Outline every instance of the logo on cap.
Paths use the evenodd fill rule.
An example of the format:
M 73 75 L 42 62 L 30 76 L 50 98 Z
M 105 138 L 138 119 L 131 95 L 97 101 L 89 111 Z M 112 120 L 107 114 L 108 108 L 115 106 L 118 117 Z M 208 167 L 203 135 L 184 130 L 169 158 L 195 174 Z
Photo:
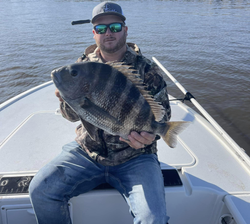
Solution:
M 115 12 L 119 13 L 114 7 L 113 9 L 109 7 L 109 4 L 106 4 L 104 10 L 104 12 Z

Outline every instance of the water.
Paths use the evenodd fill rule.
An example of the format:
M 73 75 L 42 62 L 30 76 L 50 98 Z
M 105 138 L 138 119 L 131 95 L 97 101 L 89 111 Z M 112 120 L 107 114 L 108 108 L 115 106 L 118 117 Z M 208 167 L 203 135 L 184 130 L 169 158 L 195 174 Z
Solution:
M 156 57 L 185 88 L 193 94 L 199 102 L 242 148 L 250 155 L 250 137 L 249 133 L 250 121 L 248 114 L 250 110 L 250 100 L 249 96 L 250 78 L 250 2 L 242 0 L 233 1 L 208 1 L 204 0 L 196 1 L 177 0 L 173 1 L 161 0 L 135 1 L 117 1 L 122 7 L 127 18 L 128 32 L 128 41 L 136 43 L 140 47 L 143 54 L 149 58 Z M 92 8 L 101 1 L 61 0 L 0 0 L 0 103 L 30 88 L 50 80 L 50 73 L 54 68 L 74 62 L 83 53 L 85 48 L 94 42 L 91 24 L 71 26 L 71 20 L 91 19 Z M 168 84 L 168 93 L 181 98 L 182 94 L 169 79 Z

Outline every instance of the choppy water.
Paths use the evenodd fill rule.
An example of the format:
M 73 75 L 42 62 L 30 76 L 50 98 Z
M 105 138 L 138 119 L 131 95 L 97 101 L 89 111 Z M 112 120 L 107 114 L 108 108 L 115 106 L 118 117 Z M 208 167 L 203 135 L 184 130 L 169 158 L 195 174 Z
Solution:
M 128 41 L 136 43 L 140 47 L 143 54 L 149 58 L 153 56 L 157 58 L 185 88 L 193 94 L 199 102 L 229 134 L 236 142 L 250 154 L 250 119 L 249 115 L 250 107 L 250 22 L 250 5 L 249 1 L 240 0 L 236 1 L 180 0 L 173 1 L 161 0 L 135 1 L 116 1 L 123 7 L 129 29 Z M 70 24 L 72 20 L 91 19 L 92 8 L 101 1 L 67 0 L 0 0 L 0 103 L 34 86 L 50 80 L 50 73 L 54 68 L 74 62 L 84 51 L 87 46 L 94 43 L 91 24 L 74 26 Z M 169 93 L 177 97 L 183 96 L 182 94 L 169 79 L 168 86 Z

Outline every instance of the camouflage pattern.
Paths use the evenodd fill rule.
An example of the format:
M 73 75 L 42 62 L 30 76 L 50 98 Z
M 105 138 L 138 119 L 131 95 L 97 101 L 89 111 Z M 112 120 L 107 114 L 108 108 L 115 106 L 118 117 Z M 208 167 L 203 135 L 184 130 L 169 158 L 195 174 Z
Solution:
M 159 138 L 157 135 L 155 140 L 151 145 L 147 145 L 145 148 L 137 149 L 131 148 L 127 143 L 119 141 L 119 136 L 113 136 L 81 119 L 81 123 L 76 129 L 77 136 L 75 140 L 90 157 L 101 164 L 107 166 L 113 166 L 118 165 L 138 156 L 142 154 L 157 153 L 156 142 Z M 167 93 L 166 84 L 163 79 L 160 70 L 157 65 L 146 58 L 142 55 L 139 48 L 135 44 L 129 43 L 127 45 L 127 52 L 122 60 L 125 64 L 130 65 L 137 69 L 147 87 L 147 90 L 155 97 L 156 101 L 160 102 L 166 110 L 166 112 L 162 122 L 170 120 L 171 112 Z M 92 45 L 87 48 L 84 55 L 77 60 L 77 62 L 90 61 L 104 63 L 99 55 L 99 50 L 96 45 Z M 64 102 L 61 102 L 60 107 L 63 117 L 73 122 L 78 121 L 79 118 L 73 110 Z M 89 136 L 89 132 L 91 132 Z

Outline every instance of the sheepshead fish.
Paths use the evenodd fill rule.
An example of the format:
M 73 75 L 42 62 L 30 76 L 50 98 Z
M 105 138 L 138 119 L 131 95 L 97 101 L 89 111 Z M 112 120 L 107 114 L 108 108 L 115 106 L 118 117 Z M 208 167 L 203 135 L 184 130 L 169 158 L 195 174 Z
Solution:
M 120 63 L 111 63 L 107 64 L 92 62 L 83 62 L 62 67 L 52 71 L 51 75 L 54 83 L 59 91 L 61 96 L 64 100 L 76 113 L 80 118 L 112 135 L 118 135 L 127 140 L 129 135 L 133 130 L 139 133 L 143 131 L 160 135 L 170 147 L 175 147 L 177 141 L 176 136 L 182 129 L 186 127 L 188 122 L 180 121 L 159 123 L 165 113 L 163 106 L 154 100 L 145 89 L 143 82 L 135 72 L 135 70 L 131 69 L 128 65 L 124 65 Z

